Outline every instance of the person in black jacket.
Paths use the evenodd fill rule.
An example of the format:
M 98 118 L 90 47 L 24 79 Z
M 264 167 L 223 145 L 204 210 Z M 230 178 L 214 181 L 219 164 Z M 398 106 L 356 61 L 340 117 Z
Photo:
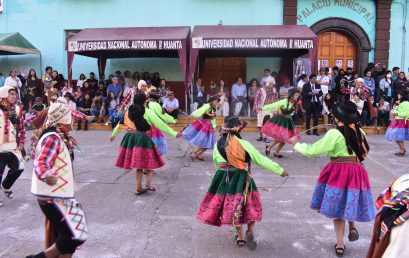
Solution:
M 320 110 L 320 104 L 321 106 L 320 98 L 323 94 L 321 87 L 317 82 L 316 84 L 317 77 L 314 73 L 309 76 L 310 81 L 304 85 L 301 93 L 302 97 L 302 106 L 306 113 L 306 125 L 307 135 L 310 135 L 310 120 L 312 115 L 314 121 L 314 125 L 313 134 L 319 137 L 318 130 L 318 118 Z
M 198 104 L 197 108 L 200 108 L 205 102 L 206 104 L 207 97 L 206 92 L 205 94 L 204 88 L 201 84 L 202 82 L 201 78 L 199 78 L 195 81 L 197 82 L 192 86 L 193 102 L 195 102 Z

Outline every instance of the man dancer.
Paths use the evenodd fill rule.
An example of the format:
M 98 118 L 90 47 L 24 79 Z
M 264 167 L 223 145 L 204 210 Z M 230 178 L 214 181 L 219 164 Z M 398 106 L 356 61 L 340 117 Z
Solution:
M 22 114 L 22 111 L 16 104 L 18 96 L 16 88 L 11 86 L 4 86 L 0 88 L 0 178 L 1 188 L 7 198 L 13 198 L 13 193 L 10 189 L 24 170 L 24 147 L 25 135 L 24 118 Z M 3 174 L 5 170 L 6 166 L 8 166 L 9 170 L 7 175 L 1 184 Z M 0 199 L 0 207 L 3 205 Z

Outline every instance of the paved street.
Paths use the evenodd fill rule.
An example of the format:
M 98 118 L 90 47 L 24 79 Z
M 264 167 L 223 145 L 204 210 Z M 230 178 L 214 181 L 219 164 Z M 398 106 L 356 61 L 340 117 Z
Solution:
M 77 199 L 82 203 L 87 215 L 90 229 L 90 238 L 75 257 L 249 257 L 335 257 L 333 249 L 335 238 L 331 221 L 308 208 L 316 178 L 328 159 L 324 157 L 313 159 L 307 159 L 292 151 L 288 145 L 284 147 L 285 158 L 279 161 L 291 176 L 280 189 L 276 188 L 283 182 L 282 178 L 255 167 L 254 176 L 262 197 L 263 207 L 263 222 L 256 226 L 256 234 L 259 244 L 256 251 L 235 247 L 228 238 L 233 234 L 232 228 L 217 228 L 198 223 L 195 218 L 197 208 L 211 181 L 214 170 L 210 152 L 205 154 L 206 162 L 191 162 L 188 154 L 192 148 L 188 143 L 181 139 L 169 139 L 169 152 L 165 157 L 166 165 L 157 171 L 154 180 L 157 192 L 136 197 L 133 193 L 135 188 L 134 172 L 126 172 L 113 166 L 122 134 L 111 145 L 108 141 L 109 132 L 104 131 L 75 132 L 80 144 L 81 152 L 76 152 L 75 168 L 78 185 Z M 44 241 L 43 226 L 44 217 L 34 198 L 30 194 L 32 161 L 14 187 L 15 196 L 13 200 L 5 200 L 5 206 L 0 209 L 0 257 L 22 257 L 42 250 Z M 365 163 L 368 170 L 375 198 L 392 179 L 408 170 L 407 157 L 399 158 L 393 155 L 396 145 L 385 141 L 382 135 L 369 135 L 369 141 L 371 149 L 370 155 Z M 346 257 L 365 257 L 372 230 L 372 223 L 362 223 L 357 225 L 361 238 L 358 242 L 346 243 Z M 253 140 L 258 136 L 254 133 L 245 133 L 243 138 Z M 254 141 L 260 150 L 264 149 L 264 145 Z M 307 141 L 314 141 L 316 137 L 303 137 Z

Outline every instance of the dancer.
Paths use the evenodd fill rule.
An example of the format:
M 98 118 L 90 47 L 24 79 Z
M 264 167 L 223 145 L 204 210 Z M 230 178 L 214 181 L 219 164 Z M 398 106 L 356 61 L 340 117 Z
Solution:
M 194 122 L 182 131 L 182 134 L 184 138 L 198 147 L 198 148 L 191 153 L 191 158 L 193 162 L 196 159 L 203 161 L 205 160 L 200 156 L 208 149 L 212 149 L 216 141 L 215 133 L 216 123 L 216 110 L 218 103 L 221 99 L 217 96 L 211 96 L 207 103 L 192 113 L 192 116 L 199 119 Z
M 288 176 L 288 173 L 276 163 L 263 156 L 247 141 L 241 139 L 240 132 L 246 124 L 240 121 L 237 116 L 227 117 L 221 131 L 222 135 L 214 146 L 213 155 L 214 165 L 217 170 L 212 182 L 197 211 L 197 219 L 206 224 L 214 226 L 233 226 L 237 232 L 236 243 L 239 247 L 247 244 L 250 249 L 254 250 L 257 245 L 254 239 L 254 232 L 255 222 L 261 222 L 262 218 L 262 207 L 259 193 L 251 172 L 251 161 L 267 170 L 283 177 Z M 244 234 L 243 225 L 247 224 L 247 230 Z
M 56 238 L 54 243 L 44 251 L 36 255 L 27 256 L 34 258 L 67 257 L 72 257 L 77 247 L 83 244 L 86 240 L 88 236 L 88 229 L 84 214 L 80 204 L 75 198 L 74 193 L 75 183 L 74 179 L 73 166 L 69 151 L 73 142 L 68 134 L 72 129 L 72 117 L 70 108 L 66 104 L 58 103 L 52 103 L 48 110 L 47 122 L 43 129 L 36 149 L 36 153 L 32 178 L 31 193 L 36 196 L 40 207 L 46 218 L 51 223 L 52 231 L 56 233 Z M 48 231 L 46 235 L 51 234 Z
M 149 101 L 147 105 L 150 110 L 154 111 L 157 116 L 162 119 L 162 121 L 168 124 L 175 124 L 176 120 L 171 116 L 165 112 L 164 113 L 163 109 L 158 102 L 158 101 L 161 97 L 160 90 L 154 89 L 156 90 L 152 90 L 149 94 Z M 166 153 L 168 149 L 167 143 L 162 132 L 159 130 L 153 125 L 151 126 L 152 132 L 152 137 L 151 137 L 154 143 L 156 144 L 159 154 L 162 155 Z
M 13 198 L 13 193 L 11 188 L 24 170 L 24 152 L 25 130 L 24 118 L 22 111 L 16 103 L 17 101 L 17 91 L 15 87 L 9 86 L 4 86 L 0 88 L 0 146 L 0 177 L 1 189 L 7 198 Z M 6 167 L 7 166 L 10 168 L 6 176 L 2 183 L 2 177 Z M 0 198 L 0 207 L 3 206 Z
M 116 162 L 117 167 L 128 169 L 136 169 L 136 188 L 135 195 L 145 194 L 147 190 L 153 191 L 157 191 L 152 185 L 152 181 L 154 173 L 154 169 L 160 168 L 164 165 L 164 161 L 160 155 L 155 144 L 152 140 L 152 126 L 169 135 L 175 137 L 179 137 L 182 135 L 169 127 L 151 110 L 146 108 L 147 102 L 147 96 L 143 93 L 137 93 L 133 99 L 133 103 L 125 114 L 125 126 L 132 129 L 127 132 L 121 142 L 121 146 L 119 152 Z M 146 188 L 142 188 L 142 178 L 144 170 L 147 173 Z M 110 139 L 112 142 L 119 133 L 119 125 L 114 130 Z
M 265 123 L 268 120 L 272 117 L 273 113 L 272 111 L 267 112 L 262 110 L 263 106 L 271 104 L 278 100 L 278 94 L 276 88 L 274 87 L 273 80 L 267 80 L 269 81 L 264 81 L 264 85 L 260 88 L 256 95 L 254 102 L 253 108 L 257 113 L 257 126 L 259 130 L 260 135 L 257 141 L 263 141 L 263 139 L 265 143 L 270 143 L 270 141 L 266 138 L 268 137 L 263 137 L 261 130 L 262 127 Z
M 334 225 L 337 241 L 335 245 L 335 252 L 338 257 L 343 257 L 345 250 L 344 238 L 345 221 L 349 221 L 349 233 L 348 238 L 350 242 L 358 240 L 359 236 L 355 222 L 364 222 L 373 221 L 375 214 L 368 175 L 364 167 L 361 163 L 367 156 L 369 149 L 364 133 L 359 124 L 359 117 L 356 105 L 349 101 L 343 101 L 339 104 L 335 105 L 332 110 L 338 128 L 329 130 L 322 139 L 313 144 L 298 143 L 298 137 L 294 137 L 290 140 L 294 144 L 294 149 L 300 153 L 308 157 L 315 157 L 321 154 L 325 154 L 330 157 L 330 161 L 321 172 L 312 197 L 311 208 L 318 211 L 325 216 L 334 220 Z
M 298 140 L 300 137 L 297 131 L 296 126 L 292 118 L 297 109 L 297 102 L 299 95 L 298 90 L 293 89 L 289 90 L 289 94 L 287 98 L 268 105 L 264 106 L 262 110 L 267 111 L 278 110 L 278 114 L 274 116 L 262 127 L 261 132 L 266 135 L 274 139 L 271 145 L 267 145 L 265 149 L 265 153 L 268 157 L 273 146 L 278 145 L 274 153 L 274 157 L 280 158 L 284 157 L 280 153 L 280 151 L 284 146 L 286 142 L 290 143 L 290 139 L 294 136 L 296 136 Z
M 127 95 L 125 96 L 120 105 L 120 110 L 122 111 L 126 111 L 133 102 L 133 99 L 135 95 L 139 92 L 145 93 L 146 95 L 147 89 L 147 85 L 146 81 L 142 80 L 140 80 L 137 85 L 137 88 L 133 87 Z
M 399 147 L 399 151 L 394 154 L 399 157 L 405 156 L 406 151 L 404 143 L 405 140 L 409 140 L 409 123 L 407 120 L 409 117 L 409 95 L 405 93 L 401 93 L 397 95 L 399 101 L 391 112 L 392 121 L 388 128 L 385 136 L 388 141 L 395 141 Z

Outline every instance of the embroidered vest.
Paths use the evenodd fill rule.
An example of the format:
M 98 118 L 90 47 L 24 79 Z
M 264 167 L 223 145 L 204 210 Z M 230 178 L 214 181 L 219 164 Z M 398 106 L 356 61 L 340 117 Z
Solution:
M 52 135 L 56 135 L 60 140 L 60 145 L 58 154 L 55 162 L 52 167 L 56 174 L 55 174 L 58 178 L 56 185 L 51 186 L 40 180 L 37 176 L 33 168 L 32 182 L 31 193 L 39 197 L 67 198 L 74 198 L 74 184 L 75 186 L 73 171 L 72 163 L 69 151 L 63 140 L 61 138 L 56 132 L 50 132 L 43 135 L 40 139 L 37 145 L 36 150 L 36 159 L 39 154 L 39 151 L 41 148 L 42 143 L 46 137 Z
M 17 148 L 17 144 L 16 140 L 17 136 L 17 132 L 10 120 L 7 120 L 9 125 L 8 126 L 9 130 L 7 136 L 5 131 L 6 129 L 6 115 L 0 108 L 0 152 L 16 150 Z M 19 117 L 20 113 L 20 109 L 17 105 L 16 108 L 16 113 Z

